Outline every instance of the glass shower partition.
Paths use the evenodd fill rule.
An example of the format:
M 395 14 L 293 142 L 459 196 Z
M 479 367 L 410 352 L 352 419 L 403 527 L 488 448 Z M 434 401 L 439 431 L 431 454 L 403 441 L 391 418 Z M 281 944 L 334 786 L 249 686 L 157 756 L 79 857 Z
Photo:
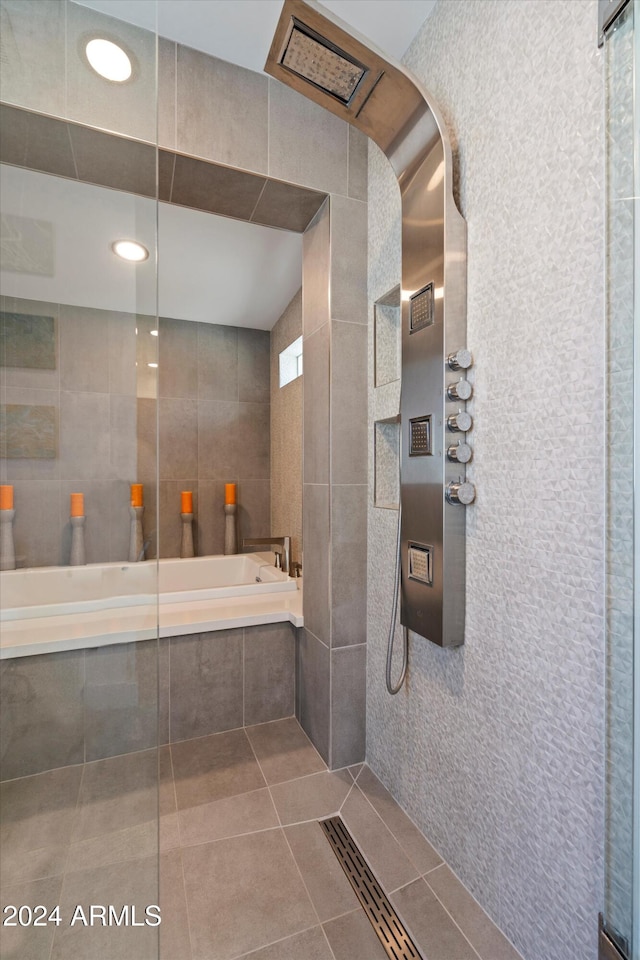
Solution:
M 607 565 L 607 629 L 606 674 L 607 678 L 605 904 L 601 920 L 600 957 L 604 960 L 640 960 L 640 632 L 636 599 L 639 587 L 639 536 L 638 479 L 640 475 L 640 419 L 638 412 L 640 361 L 640 301 L 637 290 L 640 249 L 638 206 L 640 202 L 640 96 L 638 88 L 640 3 L 636 0 L 606 4 L 601 0 L 601 17 L 610 19 L 604 38 L 607 142 L 607 437 L 608 458 Z
M 0 318 L 1 589 L 0 734 L 2 957 L 156 959 L 159 954 L 159 787 L 164 755 L 159 747 L 159 673 L 157 536 L 157 195 L 157 30 L 135 27 L 68 0 L 1 0 L 2 57 L 0 78 L 2 259 Z M 118 46 L 131 64 L 128 78 L 107 79 L 90 65 L 87 44 L 102 39 Z M 118 240 L 137 241 L 145 247 L 140 261 L 122 259 L 113 246 Z

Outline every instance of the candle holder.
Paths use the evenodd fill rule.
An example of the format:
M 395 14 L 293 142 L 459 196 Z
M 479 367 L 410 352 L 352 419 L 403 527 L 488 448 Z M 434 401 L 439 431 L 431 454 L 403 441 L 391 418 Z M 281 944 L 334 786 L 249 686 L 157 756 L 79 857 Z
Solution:
M 72 516 L 70 519 L 72 529 L 70 559 L 70 565 L 86 565 L 85 553 L 84 530 L 85 516 Z
M 193 517 L 193 513 L 181 513 L 182 523 L 182 534 L 180 556 L 182 558 L 190 558 L 194 557 L 193 529 L 192 530 Z
M 15 515 L 15 509 L 2 509 L 0 512 L 0 570 L 12 570 L 16 568 L 16 564 L 13 531 L 13 522 Z
M 225 528 L 224 555 L 233 555 L 237 553 L 237 542 L 236 519 L 237 504 L 224 504 L 225 520 Z
M 137 562 L 144 559 L 145 544 L 144 543 L 142 523 L 142 519 L 144 511 L 144 506 L 136 506 L 130 505 L 130 518 L 131 516 L 130 529 L 129 562 Z

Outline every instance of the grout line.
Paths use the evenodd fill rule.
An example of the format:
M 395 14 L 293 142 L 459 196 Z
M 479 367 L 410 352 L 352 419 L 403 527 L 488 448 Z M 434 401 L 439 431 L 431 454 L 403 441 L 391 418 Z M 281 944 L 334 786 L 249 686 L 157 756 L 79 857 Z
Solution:
M 412 858 L 409 852 L 388 823 L 384 819 L 372 802 L 363 790 L 359 788 L 362 795 L 367 802 L 385 826 L 406 857 L 412 865 L 418 872 L 419 878 L 424 875 Z M 417 826 L 410 821 L 415 828 L 425 840 L 428 843 L 429 842 Z M 437 867 L 441 866 L 444 861 L 441 856 L 441 862 Z M 397 804 L 398 808 L 404 813 L 399 804 Z M 440 855 L 435 850 L 434 851 L 439 857 Z M 396 803 L 395 798 L 392 798 Z
M 319 924 L 321 922 L 314 903 L 311 897 L 303 876 L 288 839 L 285 832 L 279 812 L 273 798 L 269 784 L 266 785 L 269 792 L 270 799 L 277 817 L 280 831 L 289 851 L 306 893 L 310 904 Z M 252 743 L 251 745 L 252 749 L 262 775 L 266 783 L 266 779 L 259 759 Z
M 471 941 L 456 921 L 436 892 L 423 878 L 423 882 L 427 883 L 428 888 L 433 894 L 438 902 L 449 917 L 454 925 L 469 944 L 471 948 L 479 960 L 483 960 L 483 959 L 476 949 Z
M 280 943 L 284 943 L 288 940 L 305 932 L 315 929 L 319 926 L 321 929 L 321 924 L 314 924 L 287 936 L 263 945 L 252 950 L 248 953 L 245 953 L 231 957 L 230 960 L 248 960 L 262 950 L 266 948 Z

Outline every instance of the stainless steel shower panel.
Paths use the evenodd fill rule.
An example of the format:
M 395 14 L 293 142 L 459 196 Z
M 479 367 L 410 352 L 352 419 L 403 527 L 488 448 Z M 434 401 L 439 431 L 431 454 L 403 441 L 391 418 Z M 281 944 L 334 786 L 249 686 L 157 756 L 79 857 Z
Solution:
M 451 430 L 462 431 L 466 415 L 462 396 L 454 396 L 462 373 L 472 362 L 466 346 L 466 226 L 453 200 L 451 147 L 440 115 L 427 92 L 401 64 L 395 63 L 319 4 L 302 0 L 286 0 L 264 70 L 364 132 L 385 152 L 399 183 L 402 206 L 402 294 L 401 487 L 402 521 L 401 538 L 402 588 L 401 623 L 441 646 L 455 646 L 464 642 L 465 584 L 465 503 L 471 502 L 473 487 L 465 482 L 465 464 L 472 458 L 466 443 L 456 457 Z M 302 29 L 327 49 L 327 70 L 342 57 L 364 69 L 349 97 L 336 97 L 333 79 L 322 86 L 314 66 L 312 80 L 306 67 L 286 55 L 293 30 Z M 429 571 L 427 576 L 416 576 L 418 565 Z

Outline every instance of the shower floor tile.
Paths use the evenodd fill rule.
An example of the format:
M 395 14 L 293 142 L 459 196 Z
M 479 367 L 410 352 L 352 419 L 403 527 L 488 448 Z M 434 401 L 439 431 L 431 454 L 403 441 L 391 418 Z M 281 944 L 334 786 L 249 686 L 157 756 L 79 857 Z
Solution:
M 372 960 L 387 957 L 316 820 L 339 812 L 427 960 L 519 960 L 519 956 L 366 765 L 330 772 L 293 717 L 214 735 L 15 780 L 2 785 L 2 903 L 60 903 L 64 921 L 59 927 L 3 929 L 3 951 L 37 960 Z M 159 900 L 162 911 L 161 927 L 69 927 L 69 918 L 76 904 L 134 904 L 138 913 Z

